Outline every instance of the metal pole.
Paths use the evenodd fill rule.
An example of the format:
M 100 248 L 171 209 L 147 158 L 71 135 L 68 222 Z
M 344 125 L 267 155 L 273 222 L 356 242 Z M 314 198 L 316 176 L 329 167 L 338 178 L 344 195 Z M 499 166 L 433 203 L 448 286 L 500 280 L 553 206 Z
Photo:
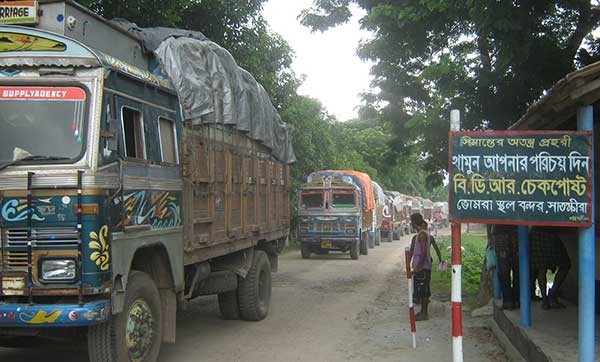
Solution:
M 453 223 L 451 227 L 452 241 L 452 289 L 451 287 L 452 316 L 453 362 L 463 362 L 462 329 L 462 270 L 461 235 L 461 224 Z
M 409 315 L 411 331 L 412 339 L 412 347 L 416 349 L 416 325 L 414 308 L 413 299 L 413 280 L 412 276 L 411 265 L 410 266 L 412 256 L 410 252 L 410 248 L 406 247 L 405 250 L 405 260 L 407 276 L 408 283 L 409 311 Z
M 452 333 L 452 340 L 453 362 L 463 362 L 462 327 L 462 263 L 461 240 L 461 225 L 457 223 L 452 223 L 451 227 L 452 247 L 452 272 L 451 283 Z M 453 109 L 450 115 L 450 131 L 460 131 L 460 110 Z
M 530 263 L 528 231 L 528 226 L 524 225 L 518 227 L 519 245 L 519 266 L 520 288 L 520 306 L 521 326 L 526 327 L 531 327 L 531 307 L 530 284 Z
M 579 362 L 593 362 L 595 357 L 595 249 L 595 184 L 594 180 L 595 170 L 594 163 L 591 163 L 591 178 L 592 186 L 590 191 L 592 208 L 591 217 L 592 225 L 588 228 L 580 228 L 579 233 L 579 305 L 578 313 L 579 323 L 579 334 L 578 338 L 579 346 Z M 593 106 L 586 106 L 578 108 L 577 115 L 577 121 L 578 129 L 584 131 L 593 131 Z M 592 153 L 594 149 L 594 141 L 592 132 Z

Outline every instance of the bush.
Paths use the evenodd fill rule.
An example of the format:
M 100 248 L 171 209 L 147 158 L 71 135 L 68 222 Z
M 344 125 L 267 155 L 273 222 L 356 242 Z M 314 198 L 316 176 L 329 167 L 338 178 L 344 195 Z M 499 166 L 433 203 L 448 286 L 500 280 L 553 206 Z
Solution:
M 485 252 L 487 243 L 486 234 L 480 234 L 471 233 L 462 235 L 461 244 L 464 249 L 462 252 L 462 295 L 463 301 L 467 304 L 472 303 L 477 295 L 480 283 L 481 265 L 485 258 Z M 431 279 L 431 286 L 433 298 L 438 300 L 445 301 L 450 300 L 451 290 L 451 267 L 442 272 L 437 272 L 437 257 L 434 252 L 434 266 Z M 451 264 L 451 243 L 450 236 L 440 236 L 435 238 L 442 253 L 443 260 Z

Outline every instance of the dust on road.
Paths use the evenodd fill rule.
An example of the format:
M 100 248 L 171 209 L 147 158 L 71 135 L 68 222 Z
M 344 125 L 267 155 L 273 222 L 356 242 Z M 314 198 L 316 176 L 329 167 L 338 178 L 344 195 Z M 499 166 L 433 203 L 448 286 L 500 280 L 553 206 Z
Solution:
M 220 319 L 215 297 L 204 297 L 190 303 L 187 310 L 178 312 L 177 345 L 163 345 L 159 362 L 186 362 L 209 361 L 213 362 L 322 361 L 326 362 L 359 361 L 447 361 L 451 359 L 451 323 L 448 302 L 432 302 L 430 309 L 431 319 L 417 324 L 418 349 L 412 350 L 407 305 L 407 291 L 404 261 L 404 249 L 410 241 L 410 236 L 404 236 L 400 242 L 384 243 L 355 262 L 346 254 L 314 255 L 309 260 L 301 259 L 299 251 L 290 252 L 280 257 L 280 272 L 274 274 L 271 310 L 266 320 L 259 322 L 225 321 Z M 464 328 L 464 346 L 465 360 L 502 362 L 507 361 L 492 332 L 486 327 L 487 319 L 471 318 L 465 315 Z M 86 361 L 85 353 L 70 350 L 65 345 L 32 350 L 0 349 L 0 361 Z

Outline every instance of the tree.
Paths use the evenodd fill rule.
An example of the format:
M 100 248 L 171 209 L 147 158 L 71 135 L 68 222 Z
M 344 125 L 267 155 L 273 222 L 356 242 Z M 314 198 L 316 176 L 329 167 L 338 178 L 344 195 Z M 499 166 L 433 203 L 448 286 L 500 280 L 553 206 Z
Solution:
M 162 26 L 173 27 L 180 23 L 182 19 L 180 12 L 185 3 L 190 2 L 185 0 L 173 0 L 169 1 L 155 0 L 130 0 L 126 1 L 118 0 L 77 0 L 80 4 L 88 8 L 98 14 L 108 19 L 121 18 L 134 22 L 141 27 L 149 27 Z
M 291 171 L 292 178 L 295 182 L 294 186 L 301 184 L 311 172 L 336 167 L 336 141 L 333 134 L 334 124 L 333 117 L 326 112 L 322 104 L 318 100 L 304 96 L 296 96 L 290 99 L 288 106 L 281 112 L 281 116 L 284 121 L 292 126 L 293 130 L 293 145 L 297 160 Z
M 381 90 L 377 94 L 370 94 L 369 112 L 376 111 L 381 121 L 394 133 L 393 148 L 398 156 L 420 154 L 429 173 L 428 184 L 441 183 L 447 163 L 447 137 L 449 112 L 452 107 L 462 109 L 462 127 L 468 129 L 504 129 L 517 120 L 542 93 L 579 64 L 577 54 L 582 44 L 587 43 L 592 53 L 591 58 L 600 56 L 598 40 L 592 31 L 598 27 L 600 19 L 600 9 L 588 0 L 473 0 L 463 1 L 439 0 L 317 0 L 314 6 L 301 14 L 302 22 L 314 30 L 323 30 L 346 21 L 350 15 L 350 5 L 354 3 L 366 10 L 368 14 L 360 21 L 363 27 L 373 32 L 373 38 L 359 46 L 359 56 L 376 62 L 372 69 L 373 85 Z
M 229 51 L 241 67 L 249 71 L 266 90 L 278 110 L 282 110 L 287 100 L 294 95 L 301 82 L 291 69 L 293 51 L 281 36 L 270 31 L 261 13 L 265 0 L 241 0 L 233 2 L 218 0 L 197 1 L 193 0 L 174 0 L 170 1 L 144 0 L 123 1 L 119 0 L 84 0 L 80 3 L 107 19 L 124 18 L 142 27 L 155 27 L 159 26 L 181 28 L 202 32 L 206 36 Z
M 277 109 L 281 112 L 287 100 L 294 96 L 301 82 L 291 69 L 294 53 L 290 46 L 281 36 L 270 31 L 261 13 L 263 5 L 267 0 L 249 0 L 227 1 L 220 0 L 192 1 L 188 0 L 182 12 L 182 21 L 180 27 L 201 32 L 213 41 L 227 49 L 233 56 L 241 67 L 250 72 L 267 91 Z

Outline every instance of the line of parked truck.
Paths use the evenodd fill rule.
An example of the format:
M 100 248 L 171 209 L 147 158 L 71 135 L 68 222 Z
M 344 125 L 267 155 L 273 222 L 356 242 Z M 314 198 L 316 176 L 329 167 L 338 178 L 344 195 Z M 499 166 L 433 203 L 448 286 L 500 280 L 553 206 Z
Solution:
M 0 56 L 0 346 L 35 346 L 38 339 L 87 341 L 88 358 L 93 362 L 156 362 L 162 343 L 176 343 L 176 313 L 196 297 L 216 294 L 222 318 L 258 321 L 267 317 L 271 299 L 271 273 L 278 270 L 278 252 L 290 235 L 290 164 L 296 162 L 288 126 L 282 122 L 266 91 L 227 51 L 198 33 L 178 29 L 142 28 L 124 21 L 108 21 L 71 0 L 0 1 Z M 349 251 L 354 260 L 384 239 L 390 241 L 408 232 L 408 217 L 415 209 L 426 213 L 427 202 L 392 192 L 385 192 L 364 173 L 349 171 L 322 171 L 313 173 L 300 191 L 299 228 L 303 256 L 332 250 Z M 6 14 L 26 14 L 32 16 L 12 18 Z
M 298 201 L 298 237 L 301 244 L 301 254 L 303 258 L 309 258 L 311 254 L 327 254 L 331 251 L 349 252 L 352 259 L 358 259 L 360 255 L 368 255 L 368 251 L 384 241 L 390 242 L 412 232 L 410 224 L 410 215 L 419 212 L 429 221 L 432 227 L 447 227 L 447 203 L 438 203 L 416 196 L 405 195 L 395 191 L 384 191 L 379 184 L 371 180 L 368 174 L 352 170 L 325 170 L 311 173 L 304 184 L 300 187 Z

